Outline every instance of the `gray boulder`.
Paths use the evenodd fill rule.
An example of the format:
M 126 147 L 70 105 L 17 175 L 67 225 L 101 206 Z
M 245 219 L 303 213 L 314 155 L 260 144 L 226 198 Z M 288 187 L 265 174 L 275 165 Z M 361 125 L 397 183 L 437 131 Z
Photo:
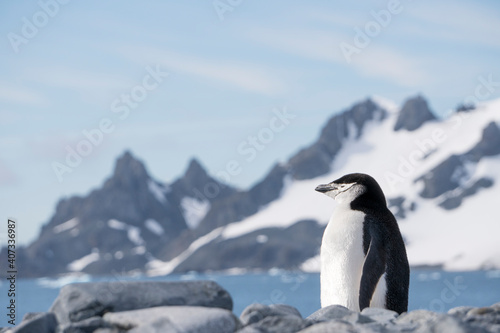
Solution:
M 462 306 L 454 308 L 453 308 L 448 311 L 448 314 L 459 318 L 461 319 L 474 307 L 468 306 Z
M 111 328 L 100 328 L 96 330 L 92 333 L 123 333 L 123 331 L 118 330 L 120 329 L 115 328 L 109 329 Z
M 241 322 L 245 326 L 258 322 L 269 316 L 294 316 L 302 319 L 300 312 L 295 308 L 288 305 L 280 304 L 275 304 L 267 305 L 255 303 L 250 305 L 244 309 L 240 317 Z
M 60 323 L 65 324 L 79 321 L 96 316 L 101 316 L 107 312 L 113 312 L 133 310 L 168 305 L 178 305 L 216 307 L 232 310 L 233 303 L 229 293 L 213 281 L 187 281 L 177 282 L 128 281 L 124 282 L 104 282 L 64 285 L 49 311 L 54 313 Z
M 479 332 L 500 332 L 500 307 L 496 306 L 489 307 L 475 308 L 470 309 L 462 319 L 468 326 L 473 328 Z
M 354 324 L 360 324 L 372 322 L 374 321 L 367 316 L 363 315 L 358 312 L 352 311 L 345 307 L 340 305 L 333 305 L 324 307 L 315 312 L 306 318 L 310 321 L 316 323 L 327 321 L 338 320 L 342 320 Z
M 402 314 L 402 315 L 394 321 L 399 327 L 416 332 L 437 332 L 464 333 L 469 331 L 461 321 L 455 317 L 450 315 L 423 310 L 416 310 L 411 312 Z
M 243 310 L 240 319 L 244 327 L 245 328 L 238 332 L 244 333 L 259 332 L 264 332 L 268 333 L 275 332 L 279 333 L 296 332 L 308 326 L 310 324 L 303 320 L 299 311 L 295 308 L 287 305 L 281 304 L 263 305 L 265 304 L 252 304 Z
M 305 321 L 301 318 L 294 316 L 287 315 L 285 316 L 269 316 L 254 324 L 247 326 L 243 332 L 251 332 L 255 329 L 257 332 L 274 333 L 293 333 L 297 332 L 310 325 L 307 321 Z M 247 330 L 250 329 L 250 331 Z
M 111 329 L 112 327 L 100 317 L 99 316 L 88 318 L 78 322 L 62 325 L 58 328 L 58 332 L 63 333 L 92 333 L 96 331 L 94 330 L 107 328 Z
M 217 308 L 212 308 L 192 306 L 163 306 L 153 308 L 111 313 L 105 314 L 103 318 L 106 322 L 115 327 L 122 330 L 127 330 L 128 333 L 161 333 L 165 332 L 186 333 L 233 333 L 240 327 L 239 320 L 229 310 Z
M 361 311 L 361 315 L 365 316 L 373 320 L 374 321 L 381 323 L 392 323 L 399 316 L 397 312 L 391 310 L 380 308 L 376 308 L 368 307 L 370 308 L 366 308 Z
M 334 321 L 322 322 L 306 328 L 298 332 L 301 333 L 329 333 L 334 332 L 353 333 L 357 333 L 361 331 L 352 324 L 348 322 L 340 320 L 336 320 Z
M 6 332 L 15 333 L 51 333 L 55 332 L 57 326 L 57 322 L 56 318 L 53 313 L 48 312 L 44 313 L 40 313 L 33 316 L 29 317 L 29 319 L 23 321 L 17 326 Z

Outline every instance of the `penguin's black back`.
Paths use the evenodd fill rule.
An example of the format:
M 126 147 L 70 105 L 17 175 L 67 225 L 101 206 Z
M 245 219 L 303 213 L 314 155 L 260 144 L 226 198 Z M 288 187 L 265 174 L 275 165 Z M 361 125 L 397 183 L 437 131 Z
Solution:
M 376 252 L 385 257 L 379 259 L 384 261 L 385 269 L 385 276 L 387 289 L 386 296 L 386 308 L 401 313 L 407 311 L 408 303 L 409 281 L 409 266 L 404 242 L 396 220 L 394 216 L 387 207 L 385 197 L 382 190 L 376 181 L 372 177 L 362 174 L 350 174 L 337 180 L 346 183 L 354 182 L 366 186 L 366 191 L 351 202 L 351 209 L 360 211 L 365 214 L 365 218 L 363 226 L 363 250 L 366 257 L 371 243 L 375 238 L 374 246 L 379 247 Z M 369 270 L 362 274 L 377 274 Z M 344 177 L 349 177 L 343 180 Z

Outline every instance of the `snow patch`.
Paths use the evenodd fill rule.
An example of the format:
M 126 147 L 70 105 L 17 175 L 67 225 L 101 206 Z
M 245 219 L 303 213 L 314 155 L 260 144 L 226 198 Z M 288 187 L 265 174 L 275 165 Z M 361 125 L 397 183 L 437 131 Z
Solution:
M 310 273 L 316 272 L 320 272 L 321 264 L 320 260 L 320 256 L 319 254 L 315 256 L 306 260 L 306 261 L 301 264 L 300 269 L 305 272 L 312 272 Z
M 58 225 L 53 228 L 53 232 L 57 234 L 71 229 L 78 225 L 79 223 L 78 217 L 77 219 L 76 217 Z
M 166 204 L 167 202 L 165 195 L 169 190 L 163 186 L 154 181 L 150 179 L 148 182 L 148 188 L 149 190 L 157 200 L 163 204 Z
M 131 251 L 132 255 L 133 254 L 141 255 L 146 253 L 146 247 L 144 246 L 140 246 L 133 248 Z
M 101 258 L 97 249 L 93 249 L 91 253 L 79 259 L 75 260 L 67 265 L 68 271 L 79 272 L 81 271 L 90 264 L 99 260 Z
M 144 241 L 140 235 L 141 232 L 139 228 L 138 227 L 130 226 L 129 225 L 127 232 L 128 239 L 133 243 L 138 246 L 143 244 L 145 242 Z
M 36 284 L 45 288 L 50 288 L 59 289 L 64 286 L 71 283 L 76 283 L 91 282 L 91 276 L 87 274 L 77 273 L 71 273 L 55 279 L 43 277 L 36 280 Z
M 268 240 L 268 236 L 266 235 L 261 234 L 256 237 L 256 242 L 259 243 L 266 243 Z
M 141 236 L 141 231 L 139 227 L 129 225 L 123 222 L 121 222 L 115 219 L 110 219 L 107 223 L 109 227 L 116 230 L 125 231 L 127 232 L 127 236 L 130 241 L 137 246 L 143 245 L 144 241 Z
M 192 197 L 184 197 L 181 201 L 181 206 L 183 210 L 183 215 L 187 225 L 191 229 L 195 229 L 207 214 L 211 206 L 209 200 L 204 200 L 202 201 Z
M 157 235 L 160 236 L 164 234 L 164 230 L 163 228 L 156 220 L 152 219 L 148 219 L 145 221 L 145 225 L 148 230 Z
M 384 109 L 390 113 L 397 113 L 400 109 L 400 108 L 397 103 L 391 100 L 381 96 L 376 95 L 372 95 L 374 96 L 371 96 L 371 100 L 381 108 Z
M 313 219 L 325 223 L 328 221 L 334 206 L 334 201 L 326 196 L 314 191 L 315 188 L 318 184 L 332 182 L 331 176 L 321 177 L 310 180 L 294 181 L 287 185 L 287 190 L 282 193 L 281 198 L 272 202 L 264 207 L 255 214 L 240 221 L 228 224 L 224 230 L 222 236 L 226 239 L 235 238 L 251 232 L 270 227 L 278 227 L 285 228 L 292 225 L 300 220 Z
M 233 267 L 222 271 L 225 275 L 243 275 L 248 273 L 249 271 L 249 269 L 247 268 Z
M 107 223 L 110 228 L 118 230 L 126 230 L 128 226 L 126 225 L 128 224 L 119 221 L 115 219 L 109 219 Z
M 186 250 L 176 257 L 171 260 L 166 262 L 158 259 L 153 259 L 146 264 L 147 274 L 149 276 L 159 276 L 166 275 L 172 273 L 175 268 L 197 250 L 203 246 L 218 238 L 221 234 L 223 227 L 214 230 L 206 235 L 203 236 L 194 241 Z
M 463 187 L 470 179 L 474 171 L 475 167 L 476 164 L 471 162 L 466 161 L 461 166 L 454 170 L 454 171 L 451 176 L 451 180 L 459 184 L 460 187 Z

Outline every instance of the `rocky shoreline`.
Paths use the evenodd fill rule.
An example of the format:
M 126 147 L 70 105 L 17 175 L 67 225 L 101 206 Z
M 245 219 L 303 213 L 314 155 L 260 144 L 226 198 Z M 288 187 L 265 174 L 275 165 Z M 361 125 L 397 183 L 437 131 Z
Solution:
M 27 314 L 17 327 L 0 329 L 0 333 L 152 333 L 158 332 L 191 333 L 273 333 L 372 332 L 500 332 L 500 303 L 481 308 L 463 307 L 454 308 L 447 313 L 437 313 L 425 310 L 416 310 L 401 315 L 389 310 L 373 308 L 364 309 L 361 313 L 351 311 L 344 307 L 335 305 L 320 309 L 305 319 L 294 307 L 282 304 L 251 304 L 238 317 L 232 312 L 233 302 L 229 293 L 213 281 L 147 282 L 129 281 L 125 282 L 105 282 L 74 284 L 64 286 L 48 312 Z

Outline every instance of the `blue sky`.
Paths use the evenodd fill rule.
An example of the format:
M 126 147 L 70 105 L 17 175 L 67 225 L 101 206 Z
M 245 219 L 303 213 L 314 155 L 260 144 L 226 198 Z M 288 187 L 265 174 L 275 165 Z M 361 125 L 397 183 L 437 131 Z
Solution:
M 149 172 L 158 180 L 169 182 L 182 174 L 190 158 L 196 155 L 213 174 L 226 170 L 228 161 L 236 161 L 242 169 L 229 180 L 243 189 L 260 179 L 276 161 L 284 161 L 299 148 L 313 141 L 322 125 L 331 115 L 368 96 L 379 95 L 400 103 L 407 97 L 420 93 L 427 97 L 433 110 L 441 117 L 474 92 L 482 78 L 500 82 L 500 4 L 496 1 L 413 1 L 367 1 L 352 3 L 341 1 L 211 1 L 72 1 L 42 0 L 1 2 L 0 7 L 0 120 L 0 197 L 2 216 L 19 219 L 18 241 L 25 244 L 37 235 L 40 226 L 50 218 L 60 198 L 77 194 L 84 195 L 101 184 L 111 173 L 115 159 L 127 149 L 146 162 Z M 76 166 L 58 178 L 53 163 L 66 164 L 67 147 L 89 151 Z M 295 117 L 277 131 L 267 131 L 277 114 L 284 110 Z M 240 148 L 250 148 L 249 136 L 266 138 L 250 162 Z M 91 146 L 85 146 L 86 134 L 101 126 L 108 131 Z M 358 48 L 348 59 L 343 55 L 340 44 Z M 484 98 L 491 99 L 500 97 L 500 89 L 495 87 Z M 371 34 L 363 40 L 358 31 Z

